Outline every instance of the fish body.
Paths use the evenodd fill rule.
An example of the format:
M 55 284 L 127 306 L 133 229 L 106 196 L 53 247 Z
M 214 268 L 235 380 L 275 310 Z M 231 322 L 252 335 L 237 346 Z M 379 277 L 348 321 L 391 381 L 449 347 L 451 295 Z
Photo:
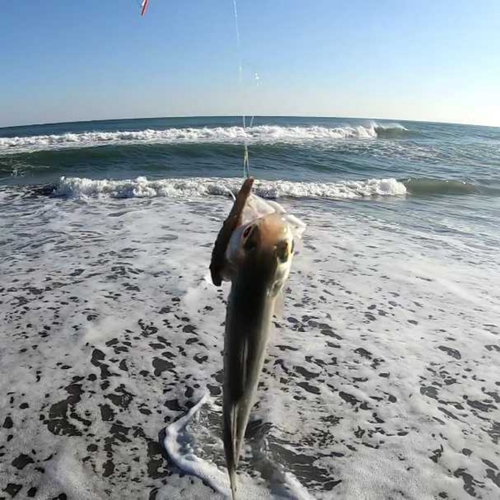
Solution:
M 271 213 L 239 227 L 233 232 L 226 251 L 226 276 L 230 278 L 232 284 L 227 307 L 225 338 L 223 404 L 223 430 L 224 445 L 233 498 L 236 492 L 236 471 L 247 425 L 254 401 L 260 375 L 264 361 L 276 305 L 289 274 L 294 247 L 293 233 L 281 214 Z

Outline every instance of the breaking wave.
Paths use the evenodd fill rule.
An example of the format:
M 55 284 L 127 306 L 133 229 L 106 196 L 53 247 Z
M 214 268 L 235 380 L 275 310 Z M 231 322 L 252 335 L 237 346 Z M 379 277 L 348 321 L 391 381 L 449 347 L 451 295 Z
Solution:
M 365 126 L 324 127 L 320 126 L 293 126 L 287 127 L 272 125 L 265 125 L 246 128 L 235 126 L 230 127 L 172 128 L 164 130 L 149 129 L 134 131 L 95 132 L 68 133 L 57 135 L 42 135 L 18 137 L 0 137 L 0 152 L 36 151 L 50 149 L 90 147 L 103 145 L 146 144 L 179 144 L 202 143 L 241 144 L 246 142 L 250 144 L 295 144 L 321 142 L 343 139 L 374 139 L 378 137 L 393 137 L 409 132 L 406 128 L 399 124 L 383 125 L 374 122 Z
M 157 197 L 180 198 L 195 198 L 211 196 L 228 196 L 237 192 L 241 186 L 241 179 L 235 178 L 193 178 L 149 180 L 145 177 L 127 180 L 96 180 L 74 177 L 68 178 L 62 177 L 58 183 L 49 189 L 45 188 L 43 194 L 72 198 L 94 198 L 98 197 L 113 198 L 150 198 Z M 287 197 L 296 198 L 341 199 L 356 199 L 380 196 L 404 196 L 407 191 L 405 185 L 395 179 L 374 179 L 362 181 L 351 181 L 332 183 L 276 181 L 255 181 L 254 192 L 263 198 L 272 199 Z
M 271 181 L 257 180 L 254 185 L 254 192 L 263 198 L 270 199 L 289 198 L 336 199 L 358 199 L 374 197 L 391 197 L 414 196 L 418 197 L 437 196 L 460 196 L 477 194 L 487 196 L 500 196 L 500 186 L 486 186 L 463 181 L 421 178 L 403 179 L 386 178 L 357 181 L 325 182 L 298 182 L 281 180 Z M 238 178 L 217 178 L 209 177 L 152 179 L 142 176 L 134 179 L 118 180 L 99 180 L 76 177 L 61 177 L 58 183 L 28 188 L 28 192 L 32 195 L 52 196 L 75 199 L 96 198 L 146 198 L 163 197 L 179 199 L 186 198 L 200 198 L 212 196 L 229 197 L 237 192 L 241 186 L 242 180 Z

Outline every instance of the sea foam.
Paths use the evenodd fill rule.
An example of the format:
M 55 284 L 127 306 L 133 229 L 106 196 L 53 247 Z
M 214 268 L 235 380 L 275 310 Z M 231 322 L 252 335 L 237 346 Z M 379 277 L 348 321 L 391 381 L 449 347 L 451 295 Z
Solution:
M 500 295 L 496 277 L 500 272 L 497 231 L 478 218 L 473 239 L 463 232 L 443 230 L 444 213 L 387 210 L 386 204 L 368 204 L 292 203 L 295 213 L 308 223 L 302 255 L 295 260 L 286 294 L 283 318 L 277 319 L 261 379 L 252 428 L 237 472 L 242 495 L 250 486 L 264 492 L 249 498 L 277 498 L 269 469 L 273 464 L 296 478 L 315 499 L 382 500 L 389 498 L 497 498 L 498 486 L 493 482 L 498 464 L 498 353 Z M 77 500 L 92 498 L 221 499 L 197 477 L 185 475 L 162 458 L 157 433 L 187 413 L 206 387 L 211 393 L 211 403 L 204 405 L 174 442 L 182 459 L 192 454 L 224 470 L 221 397 L 223 334 L 227 289 L 217 289 L 206 280 L 213 241 L 232 203 L 228 197 L 198 198 L 195 203 L 180 199 L 156 198 L 150 203 L 106 198 L 106 202 L 77 203 L 31 197 L 9 201 L 2 208 L 0 315 L 8 327 L 0 331 L 2 374 L 0 387 L 6 395 L 0 423 L 12 437 L 1 458 L 0 488 L 23 486 L 16 498 L 25 498 L 33 484 L 39 498 L 54 498 L 62 492 Z M 263 468 L 258 451 L 268 460 Z M 430 218 L 420 227 L 418 218 Z
M 73 198 L 103 197 L 114 198 L 152 198 L 157 197 L 180 198 L 195 198 L 211 196 L 229 196 L 239 190 L 242 180 L 237 178 L 189 178 L 149 180 L 145 177 L 125 180 L 97 180 L 74 177 L 62 177 L 59 182 L 54 188 L 52 195 Z M 404 196 L 406 192 L 406 186 L 392 177 L 388 179 L 374 179 L 359 181 L 351 181 L 323 183 L 311 182 L 294 182 L 281 180 L 273 181 L 256 181 L 254 192 L 262 198 L 273 199 L 287 197 L 293 198 L 354 199 L 377 196 Z

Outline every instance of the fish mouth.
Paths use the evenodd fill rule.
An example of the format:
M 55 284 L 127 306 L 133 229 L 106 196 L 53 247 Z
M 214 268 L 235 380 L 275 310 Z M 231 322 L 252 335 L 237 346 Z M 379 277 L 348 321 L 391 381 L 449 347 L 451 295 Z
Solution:
M 235 471 L 237 466 L 246 428 L 254 400 L 265 356 L 276 300 L 288 276 L 293 252 L 293 239 L 286 224 L 280 217 L 273 214 L 262 218 L 242 228 L 237 256 L 234 263 L 234 270 L 226 320 L 224 368 L 224 394 L 223 398 L 224 420 L 224 445 L 229 473 L 234 495 L 235 487 Z

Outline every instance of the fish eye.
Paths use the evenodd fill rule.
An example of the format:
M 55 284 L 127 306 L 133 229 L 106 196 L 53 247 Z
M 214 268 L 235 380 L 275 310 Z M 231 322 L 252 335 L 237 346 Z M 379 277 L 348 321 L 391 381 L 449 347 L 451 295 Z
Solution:
M 281 263 L 285 263 L 288 259 L 290 254 L 289 251 L 288 241 L 280 241 L 276 246 L 276 252 L 278 259 Z

